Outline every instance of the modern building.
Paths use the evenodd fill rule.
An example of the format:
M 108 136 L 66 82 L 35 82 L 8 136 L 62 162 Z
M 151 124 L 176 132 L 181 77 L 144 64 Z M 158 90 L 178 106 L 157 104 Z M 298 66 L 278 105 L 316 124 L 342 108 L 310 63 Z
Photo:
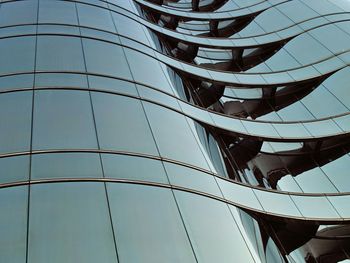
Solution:
M 7 1 L 0 2 L 0 263 L 257 263 L 300 262 L 317 263 L 350 262 L 350 114 L 350 0 L 200 0 L 35 0 Z

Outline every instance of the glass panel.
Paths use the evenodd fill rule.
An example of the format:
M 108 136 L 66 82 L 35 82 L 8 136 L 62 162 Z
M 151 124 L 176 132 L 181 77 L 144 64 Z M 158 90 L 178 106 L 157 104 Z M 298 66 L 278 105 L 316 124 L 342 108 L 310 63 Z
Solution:
M 40 1 L 39 8 L 39 23 L 60 23 L 64 24 L 77 25 L 78 23 L 75 5 L 75 3 L 59 1 Z
M 294 201 L 302 214 L 306 217 L 309 218 L 339 218 L 339 216 L 331 205 L 326 198 L 322 196 L 318 197 L 302 196 L 291 196 Z
M 128 37 L 133 40 L 138 41 L 149 46 L 149 42 L 145 33 L 142 26 L 137 22 L 125 16 L 118 13 L 113 13 L 113 17 L 117 30 L 120 35 Z M 117 4 L 117 5 L 121 7 L 121 3 L 119 0 Z M 132 28 L 132 30 L 128 29 Z
M 163 162 L 168 175 L 170 183 L 174 185 L 192 189 L 221 197 L 222 197 L 221 193 L 215 180 L 214 176 L 200 171 L 179 165 L 171 163 Z
M 215 200 L 198 195 L 179 191 L 174 191 L 177 200 L 185 223 L 186 228 L 194 248 L 198 262 L 205 262 L 209 263 L 216 262 L 255 262 L 252 257 L 240 232 L 226 204 Z M 203 238 L 204 233 L 206 237 Z
M 309 33 L 318 41 L 324 46 L 332 52 L 336 54 L 339 53 L 343 52 L 348 49 L 348 45 L 346 44 L 350 42 L 350 37 L 347 33 L 342 30 L 342 26 L 346 27 L 350 26 L 348 21 L 343 21 L 338 24 L 334 24 L 322 26 L 310 31 Z
M 23 156 L 18 156 L 12 157 L 0 158 L 0 183 L 4 183 L 20 181 L 28 180 L 29 170 L 29 158 L 28 154 Z
M 283 65 L 283 69 L 290 69 L 295 68 L 300 66 L 300 62 L 299 64 L 285 49 L 281 49 L 279 52 L 277 57 L 275 58 L 277 59 L 268 60 L 266 63 L 267 66 L 273 71 L 279 71 L 281 67 L 281 65 Z
M 179 103 L 184 113 L 185 114 L 193 119 L 206 123 L 210 125 L 214 125 L 214 123 L 209 113 L 201 108 L 193 106 L 188 103 L 187 103 L 180 101 L 179 102 Z
M 280 263 L 285 262 L 284 258 L 283 257 L 278 249 L 278 248 L 271 238 L 272 237 L 269 237 L 267 242 L 266 249 L 266 262 L 271 263 Z
M 306 108 L 300 101 L 298 101 L 278 111 L 278 115 L 285 121 L 294 121 L 311 120 L 315 118 L 311 114 Z M 276 125 L 277 128 L 279 126 L 279 129 L 283 135 L 284 137 L 285 131 L 281 126 L 285 124 L 280 124 L 280 125 Z M 282 127 L 289 127 L 293 125 L 287 124 L 286 125 Z M 301 129 L 302 134 L 306 133 L 304 132 L 305 128 Z M 299 134 L 299 131 L 297 131 L 297 134 Z M 296 126 L 299 130 L 298 126 L 300 125 Z
M 171 191 L 168 189 L 137 185 L 115 184 L 107 184 L 108 194 L 111 206 L 112 219 L 117 240 L 119 258 L 121 262 L 145 263 L 164 262 L 171 263 L 186 262 L 196 262 L 187 236 Z
M 1 27 L 5 26 L 23 24 L 31 24 L 36 23 L 37 13 L 37 7 L 38 1 L 14 1 L 16 2 L 2 3 L 1 2 L 0 17 L 0 25 Z
M 350 163 L 350 159 L 349 155 L 345 155 L 324 165 L 321 169 L 326 173 L 328 177 L 337 188 L 341 192 L 350 192 L 350 183 L 349 179 Z
M 350 217 L 350 200 L 349 195 L 345 195 L 343 196 L 329 196 L 328 198 L 339 214 L 343 217 L 349 219 Z
M 0 74 L 4 73 L 23 72 L 30 71 L 30 72 L 34 71 L 34 66 L 35 44 L 35 37 L 15 37 L 17 38 L 0 39 L 0 55 L 1 59 L 0 64 Z
M 22 75 L 18 75 L 1 77 L 0 80 L 0 87 L 1 91 L 6 90 L 12 90 L 24 88 L 31 88 L 33 87 L 34 75 L 32 74 L 24 74 Z
M 85 56 L 87 69 L 89 72 L 96 73 L 105 74 L 128 79 L 132 81 L 132 77 L 126 60 L 122 49 L 119 45 L 111 44 L 105 42 L 88 39 L 83 39 L 84 52 Z
M 313 122 L 307 122 L 303 124 L 310 132 L 314 137 L 317 137 L 328 136 L 343 133 L 340 128 L 340 127 L 336 125 L 334 121 L 331 119 L 326 120 Z
M 183 115 L 154 104 L 144 103 L 145 109 L 160 152 L 162 156 L 198 166 L 209 170 L 208 165 L 195 138 L 192 133 L 190 128 Z
M 54 87 L 52 88 L 59 87 L 75 87 L 88 88 L 87 79 L 86 75 L 80 74 L 56 73 L 47 73 L 39 74 L 37 73 L 35 77 L 35 87 Z
M 100 93 L 92 93 L 93 105 L 95 113 L 96 122 L 100 147 L 106 149 L 144 153 L 158 155 L 156 147 L 140 101 L 126 97 Z
M 0 33 L 2 38 L 4 38 L 12 36 L 24 35 L 31 34 L 35 34 L 36 32 L 36 26 L 32 25 L 23 25 L 17 26 L 11 27 L 0 28 Z
M 340 101 L 348 108 L 350 108 L 350 95 L 348 91 L 347 86 L 350 80 L 350 67 L 348 66 L 343 69 L 336 72 L 326 79 L 323 83 L 324 86 Z
M 283 194 L 274 193 L 266 191 L 262 191 L 254 189 L 254 191 L 263 207 L 265 211 L 278 214 L 294 216 L 300 217 L 301 215 L 300 213 L 291 199 L 289 195 Z
M 266 239 L 265 236 L 265 230 L 261 229 L 257 220 L 243 210 L 229 204 L 229 208 L 231 213 L 235 220 L 253 256 L 256 260 L 256 262 L 267 263 L 265 259 L 265 246 L 264 244 Z
M 176 110 L 181 111 L 179 104 L 177 99 L 164 93 L 154 89 L 152 89 L 142 85 L 137 85 L 137 88 L 139 92 L 141 98 L 162 104 L 168 107 L 172 108 Z
M 332 57 L 332 53 L 325 47 L 323 46 L 316 40 L 308 34 L 301 34 L 290 41 L 284 48 L 291 55 L 302 65 L 307 65 L 326 58 Z M 269 60 L 273 60 L 279 56 L 279 52 L 278 52 Z M 285 69 L 283 66 L 283 62 L 280 65 L 280 70 Z
M 294 177 L 288 174 L 288 175 L 283 176 L 277 183 L 277 190 L 293 192 L 302 192 L 301 188 L 300 187 L 296 182 L 294 179 Z
M 49 184 L 32 185 L 31 189 L 30 200 L 29 235 L 28 263 L 45 263 L 49 262 L 54 263 L 69 263 L 84 262 L 88 263 L 105 262 L 116 262 L 117 260 L 111 224 L 108 209 L 105 190 L 103 183 L 53 183 Z
M 27 222 L 27 209 L 28 203 L 27 199 L 28 195 L 27 186 L 15 187 L 5 188 L 0 190 L 0 262 L 15 262 L 22 263 L 26 261 L 26 244 Z
M 32 97 L 32 92 L 31 91 L 27 92 L 5 93 L 0 95 L 0 135 L 0 152 L 5 152 L 28 151 L 30 146 L 31 128 Z
M 112 33 L 111 33 L 104 31 L 100 31 L 102 30 L 88 28 L 80 27 L 81 36 L 88 38 L 96 39 L 100 40 L 104 40 L 107 42 L 120 43 L 119 38 L 119 37 Z
M 160 160 L 156 160 L 147 158 L 138 157 L 126 155 L 102 154 L 102 160 L 104 172 L 105 177 L 111 178 L 136 180 L 157 182 L 166 184 L 168 183 L 163 166 Z
M 102 172 L 100 160 L 99 155 L 95 153 L 52 153 L 48 154 L 36 154 L 32 156 L 31 171 L 31 179 L 52 178 L 84 178 L 91 177 L 95 178 L 102 177 Z
M 36 70 L 48 70 L 57 71 L 64 70 L 85 71 L 85 68 L 81 43 L 80 38 L 76 37 L 49 36 L 48 36 L 38 36 L 37 51 Z
M 219 175 L 223 177 L 228 177 L 227 172 L 222 153 L 221 152 L 220 147 L 217 142 L 215 138 L 211 135 L 209 131 L 198 123 L 191 119 L 187 118 L 187 120 L 194 134 L 198 141 L 203 153 L 208 161 L 208 163 L 212 172 Z
M 302 99 L 302 102 L 313 115 L 317 118 L 324 118 L 344 113 L 346 113 L 348 110 L 338 99 L 323 86 L 321 85 L 306 97 Z M 318 103 L 322 100 L 322 104 Z M 328 107 L 324 107 L 325 104 Z
M 315 168 L 304 172 L 295 177 L 295 180 L 299 185 L 304 192 L 311 193 L 331 193 L 338 192 L 338 191 L 334 186 L 329 179 L 319 167 L 315 167 Z
M 298 138 L 302 137 L 305 138 L 311 137 L 310 133 L 306 130 L 304 126 L 299 123 L 294 123 L 290 124 L 286 123 L 274 123 L 273 125 L 278 132 L 281 137 L 291 138 L 295 137 Z
M 222 190 L 223 194 L 226 199 L 235 203 L 239 205 L 245 206 L 249 208 L 255 208 L 253 209 L 263 210 L 252 190 L 250 187 L 243 186 L 236 183 L 226 181 L 218 178 L 217 180 L 219 184 L 220 189 Z
M 269 123 L 264 123 L 252 121 L 244 121 L 243 123 L 246 129 L 248 130 L 250 134 L 258 136 L 266 136 L 270 138 L 273 137 L 278 138 L 280 137 L 276 131 L 273 127 L 273 125 Z
M 210 113 L 210 114 L 216 125 L 219 128 L 234 132 L 246 134 L 248 133 L 247 131 L 240 120 L 235 118 L 232 118 L 218 114 L 212 113 Z
M 75 36 L 79 37 L 80 35 L 79 28 L 76 26 L 60 25 L 54 24 L 56 25 L 49 25 L 45 24 L 43 25 L 38 25 L 37 32 L 39 34 L 59 35 L 74 36 Z
M 115 5 L 122 7 L 123 9 L 127 9 L 128 11 L 130 10 L 132 12 L 136 12 L 133 10 L 137 10 L 136 9 L 134 5 L 135 5 L 133 2 L 125 1 L 122 2 L 118 0 L 110 0 L 109 2 Z
M 168 79 L 166 78 L 162 69 L 159 64 L 158 60 L 143 54 L 130 49 L 125 49 L 126 56 L 130 65 L 131 70 L 135 81 L 141 82 L 143 84 L 158 88 L 163 90 L 168 93 L 173 94 L 172 88 L 169 83 Z
M 89 76 L 88 79 L 89 79 L 90 89 L 97 89 L 106 90 L 114 92 L 119 92 L 136 96 L 138 96 L 137 90 L 135 84 L 132 83 L 127 81 L 124 81 L 117 79 L 102 77 L 93 76 Z
M 36 91 L 35 94 L 34 120 L 33 129 L 33 149 L 61 149 L 68 148 L 72 149 L 89 148 L 97 148 L 97 143 L 93 119 L 89 96 L 89 92 L 78 91 L 56 90 L 47 90 L 45 91 Z
M 95 28 L 102 29 L 108 31 L 114 32 L 116 31 L 109 11 L 104 9 L 93 6 L 91 6 L 84 4 L 77 4 L 77 6 L 79 17 L 79 22 L 81 26 L 85 26 Z

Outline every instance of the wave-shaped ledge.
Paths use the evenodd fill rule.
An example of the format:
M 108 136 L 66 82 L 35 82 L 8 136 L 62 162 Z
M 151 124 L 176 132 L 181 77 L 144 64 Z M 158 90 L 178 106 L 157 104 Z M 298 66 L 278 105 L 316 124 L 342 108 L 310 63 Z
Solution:
M 71 182 L 69 183 L 80 182 L 90 182 L 113 183 L 134 184 L 143 185 L 151 187 L 159 187 L 182 191 L 191 193 L 214 199 L 218 201 L 224 202 L 249 211 L 249 212 L 262 214 L 264 216 L 284 219 L 304 221 L 312 221 L 323 224 L 350 224 L 350 194 L 334 195 L 309 195 L 283 194 L 276 192 L 253 189 L 247 186 L 236 184 L 222 180 L 218 180 L 218 184 L 224 196 L 210 194 L 189 188 L 180 186 L 145 181 L 107 178 L 59 178 L 57 179 L 45 179 L 25 181 L 0 185 L 0 189 L 25 185 L 58 183 Z M 316 206 L 321 209 L 311 209 Z
M 176 10 L 171 8 L 158 5 L 152 3 L 144 0 L 133 0 L 137 3 L 153 10 L 160 13 L 169 15 L 185 19 L 194 20 L 227 20 L 255 14 L 271 7 L 277 5 L 281 3 L 287 2 L 290 0 L 279 0 L 271 1 L 262 1 L 258 3 L 248 6 L 237 9 L 225 11 L 217 12 L 199 12 Z
M 202 123 L 209 125 L 221 132 L 228 133 L 236 136 L 249 137 L 254 140 L 258 140 L 282 142 L 293 142 L 320 141 L 332 138 L 337 138 L 348 137 L 350 134 L 350 113 L 326 119 L 318 120 L 294 122 L 273 122 L 249 120 L 220 114 L 193 105 L 168 95 L 170 100 L 176 102 L 169 105 L 164 105 L 161 98 L 137 97 L 131 94 L 124 94 L 115 92 L 114 95 L 127 96 L 136 99 L 140 99 L 156 105 L 161 108 L 158 110 L 171 110 L 184 115 Z M 40 87 L 34 90 L 43 90 L 48 89 L 51 91 L 65 89 L 76 90 L 90 92 L 107 92 L 93 88 L 87 89 L 63 87 L 47 88 Z M 27 92 L 33 89 L 25 89 L 23 90 L 14 90 L 10 92 Z M 173 105 L 179 105 L 178 107 Z

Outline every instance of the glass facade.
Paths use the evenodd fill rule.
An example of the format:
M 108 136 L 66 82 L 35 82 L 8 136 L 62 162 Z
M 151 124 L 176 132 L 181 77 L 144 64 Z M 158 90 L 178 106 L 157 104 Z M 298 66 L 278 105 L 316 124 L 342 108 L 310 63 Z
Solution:
M 223 263 L 240 262 L 269 263 L 321 263 L 350 262 L 350 157 L 350 0 L 92 0 L 88 1 L 62 0 L 18 0 L 0 2 L 0 263 L 78 263 L 162 263 L 166 262 Z

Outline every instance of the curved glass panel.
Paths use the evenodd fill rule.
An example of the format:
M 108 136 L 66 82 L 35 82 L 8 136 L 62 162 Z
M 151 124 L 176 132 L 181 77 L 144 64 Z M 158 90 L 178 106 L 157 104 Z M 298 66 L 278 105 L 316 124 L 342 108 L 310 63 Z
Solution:
M 116 262 L 117 258 L 113 238 L 111 222 L 108 213 L 107 201 L 105 191 L 103 184 L 91 183 L 61 183 L 57 184 L 45 184 L 31 186 L 30 201 L 28 244 L 29 244 L 28 262 L 46 262 L 46 258 L 51 258 L 52 262 L 75 262 L 82 260 L 85 262 Z M 57 247 L 63 249 L 64 253 L 57 249 Z M 50 240 L 49 244 L 46 240 Z
M 88 148 L 90 149 L 97 148 L 97 141 L 89 94 L 88 92 L 79 91 L 57 90 L 47 90 L 43 91 L 35 91 L 34 106 L 33 129 L 33 149 L 39 150 L 46 149 L 79 149 Z M 50 126 L 46 125 L 51 122 Z
M 142 106 L 140 102 L 136 100 L 121 96 L 112 96 L 100 93 L 92 93 L 92 98 L 99 144 L 102 149 L 147 153 L 154 155 L 158 155 L 158 152 Z
M 2 261 L 15 262 L 24 262 L 26 257 L 26 238 L 27 228 L 28 186 L 23 186 L 19 187 L 0 189 L 0 208 L 2 212 L 0 216 L 0 258 Z
M 175 196 L 179 204 L 186 227 L 187 227 L 189 236 L 192 241 L 197 258 L 201 262 L 211 262 L 215 261 L 226 262 L 235 261 L 254 262 L 249 250 L 246 245 L 236 224 L 230 213 L 230 211 L 226 204 L 221 203 L 207 198 L 182 192 L 176 191 Z M 210 239 L 202 238 L 203 233 L 205 233 L 211 237 Z M 207 216 L 209 212 L 211 216 Z
M 1 135 L 0 138 L 0 150 L 2 153 L 7 152 L 11 152 L 28 151 L 30 148 L 31 126 L 32 118 L 31 114 L 32 110 L 32 92 L 18 92 L 16 93 L 6 93 L 0 95 L 0 119 L 1 117 L 0 130 Z
M 102 177 L 102 171 L 101 167 L 100 158 L 98 154 L 92 153 L 51 153 L 49 154 L 36 154 L 32 156 L 31 165 L 31 179 L 58 178 L 86 178 L 90 177 L 97 178 Z
M 173 196 L 170 190 L 136 185 L 108 184 L 108 194 L 111 206 L 111 213 L 117 242 L 119 259 L 122 262 L 196 262 L 178 210 Z M 157 248 L 157 253 L 152 252 L 154 248 Z

